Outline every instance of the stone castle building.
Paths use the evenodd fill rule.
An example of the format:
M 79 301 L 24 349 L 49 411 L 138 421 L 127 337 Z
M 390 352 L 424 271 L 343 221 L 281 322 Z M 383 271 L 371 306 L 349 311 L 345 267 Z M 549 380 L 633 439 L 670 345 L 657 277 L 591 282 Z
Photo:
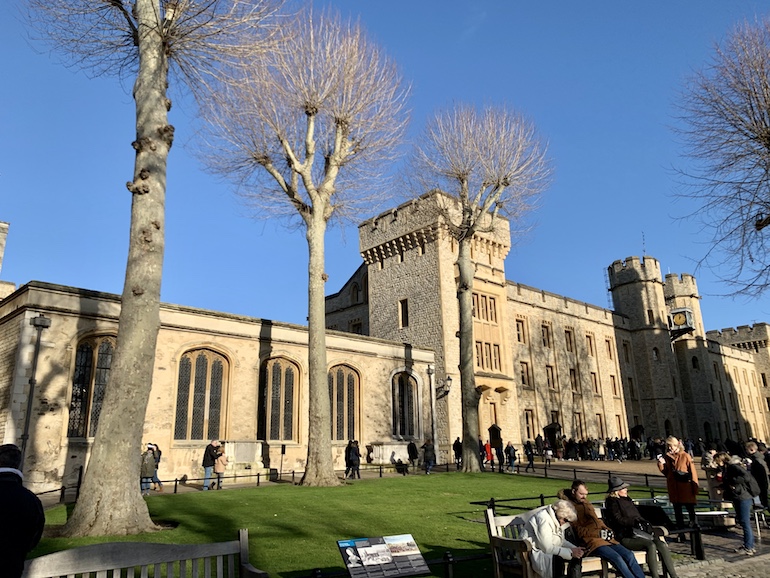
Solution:
M 662 275 L 656 259 L 631 257 L 608 267 L 614 306 L 611 310 L 506 280 L 504 261 L 511 245 L 508 222 L 499 220 L 494 231 L 474 239 L 474 331 L 481 436 L 512 440 L 517 446 L 540 433 L 573 437 L 625 437 L 640 432 L 710 438 L 767 439 L 770 396 L 767 383 L 769 326 L 765 324 L 705 333 L 695 278 L 689 275 Z M 434 207 L 438 193 L 430 193 L 362 223 L 359 229 L 362 264 L 337 294 L 327 297 L 328 371 L 333 414 L 332 447 L 337 466 L 344 467 L 344 448 L 349 439 L 358 439 L 374 464 L 405 458 L 409 440 L 436 439 L 440 462 L 449 459 L 451 441 L 462 435 L 460 404 L 456 245 Z M 227 439 L 230 474 L 303 470 L 307 445 L 307 330 L 301 326 L 169 304 L 163 304 L 149 408 L 144 428 L 145 439 L 162 448 L 161 479 L 199 478 L 202 451 L 209 439 Z M 0 435 L 5 443 L 21 443 L 26 430 L 29 434 L 25 466 L 26 480 L 36 492 L 73 484 L 80 466 L 86 464 L 101 411 L 117 330 L 120 296 L 32 281 L 20 287 L 0 281 Z M 4 248 L 9 225 L 0 222 L 0 248 Z M 51 324 L 40 329 L 31 323 L 42 314 Z
M 517 445 L 545 430 L 553 435 L 558 431 L 569 437 L 628 437 L 632 433 L 743 440 L 753 437 L 767 440 L 770 405 L 768 341 L 770 327 L 766 324 L 705 333 L 696 281 L 690 274 L 662 276 L 658 261 L 650 256 L 613 262 L 607 271 L 614 309 L 600 307 L 507 280 L 503 263 L 511 245 L 508 223 L 501 219 L 492 233 L 476 236 L 472 253 L 477 271 L 473 287 L 476 384 L 480 392 L 480 436 L 494 436 L 497 425 L 503 438 Z M 360 250 L 364 262 L 338 294 L 327 297 L 327 324 L 330 328 L 395 340 L 436 351 L 435 374 L 440 384 L 453 377 L 459 382 L 458 308 L 456 295 L 456 246 L 440 216 L 429 208 L 439 193 L 430 193 L 362 223 L 359 228 Z M 461 434 L 459 387 L 443 388 L 435 401 L 436 437 L 445 456 L 453 440 Z

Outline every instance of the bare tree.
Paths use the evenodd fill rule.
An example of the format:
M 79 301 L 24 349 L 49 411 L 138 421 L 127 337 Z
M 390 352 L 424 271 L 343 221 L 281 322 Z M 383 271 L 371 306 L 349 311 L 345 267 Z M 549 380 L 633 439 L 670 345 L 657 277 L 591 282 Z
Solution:
M 267 216 L 292 216 L 305 228 L 309 254 L 308 269 L 308 334 L 309 422 L 307 462 L 302 484 L 323 486 L 339 484 L 333 469 L 331 446 L 331 415 L 327 375 L 325 333 L 325 234 L 330 218 L 343 213 L 350 215 L 369 206 L 382 175 L 379 171 L 383 161 L 391 157 L 406 124 L 405 101 L 407 94 L 395 65 L 365 35 L 359 24 L 346 23 L 328 12 L 318 16 L 308 11 L 283 30 L 290 40 L 283 49 L 255 59 L 219 91 L 219 96 L 207 113 L 208 125 L 216 128 L 205 156 L 213 170 L 239 183 L 241 191 Z
M 502 217 L 519 223 L 548 183 L 551 171 L 546 158 L 546 147 L 538 138 L 533 124 L 507 108 L 490 106 L 481 111 L 462 103 L 451 110 L 438 113 L 430 120 L 416 149 L 414 173 L 426 188 L 438 187 L 447 194 L 436 196 L 438 210 L 448 231 L 458 242 L 458 283 L 460 360 L 463 436 L 463 471 L 480 471 L 478 440 L 479 435 L 478 406 L 480 397 L 475 385 L 472 293 L 475 269 L 471 256 L 471 246 L 474 234 L 494 232 L 496 221 Z
M 701 262 L 718 271 L 728 271 L 720 275 L 736 293 L 756 296 L 764 292 L 770 284 L 769 230 L 770 220 L 770 19 L 752 24 L 746 22 L 735 28 L 723 44 L 715 46 L 715 53 L 711 63 L 693 77 L 686 89 L 680 104 L 684 126 L 677 131 L 684 137 L 686 155 L 694 161 L 691 167 L 682 171 L 687 187 L 683 195 L 695 200 L 697 207 L 689 216 L 698 219 L 712 234 L 711 247 Z
M 175 74 L 194 94 L 204 94 L 210 78 L 218 69 L 241 56 L 237 41 L 246 34 L 252 39 L 250 51 L 258 44 L 265 17 L 274 10 L 269 0 L 30 0 L 30 22 L 72 64 L 95 74 L 115 74 L 123 78 L 134 77 L 133 94 L 136 105 L 135 163 L 133 180 L 127 183 L 132 199 L 129 249 L 116 348 L 97 432 L 78 501 L 64 531 L 66 535 L 132 534 L 155 528 L 139 490 L 139 459 L 145 414 L 152 383 L 159 318 L 160 293 L 164 247 L 164 213 L 167 159 L 175 131 L 167 120 L 171 104 L 167 92 L 170 72 Z

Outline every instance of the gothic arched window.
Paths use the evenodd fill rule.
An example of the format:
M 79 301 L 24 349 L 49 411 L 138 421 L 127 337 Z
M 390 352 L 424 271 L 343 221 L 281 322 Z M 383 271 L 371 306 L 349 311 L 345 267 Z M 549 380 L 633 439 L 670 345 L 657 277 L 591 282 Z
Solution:
M 360 379 L 358 373 L 348 366 L 340 365 L 331 368 L 328 374 L 331 413 L 332 419 L 331 436 L 332 440 L 351 440 L 359 438 L 356 431 L 359 402 L 359 387 Z
M 299 368 L 293 363 L 283 358 L 272 358 L 264 362 L 260 372 L 259 383 L 258 416 L 258 427 L 257 438 L 263 440 L 289 440 L 293 441 L 297 439 L 296 424 L 297 405 L 299 400 Z
M 179 367 L 174 435 L 174 440 L 209 440 L 222 438 L 224 425 L 226 390 L 229 373 L 229 365 L 224 356 L 211 350 L 200 349 L 186 352 L 180 360 Z
M 416 437 L 417 425 L 417 382 L 409 373 L 403 372 L 397 374 L 393 377 L 392 386 L 393 426 L 393 435 L 402 438 L 407 438 Z
M 97 428 L 110 371 L 115 344 L 115 340 L 113 336 L 91 337 L 81 342 L 77 347 L 75 361 L 75 369 L 73 377 L 67 437 L 94 437 Z

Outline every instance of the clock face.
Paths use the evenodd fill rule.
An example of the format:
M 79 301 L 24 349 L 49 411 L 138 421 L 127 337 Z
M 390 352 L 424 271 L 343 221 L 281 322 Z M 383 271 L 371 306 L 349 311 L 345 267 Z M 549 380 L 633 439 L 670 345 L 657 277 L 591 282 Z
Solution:
M 687 324 L 686 323 L 686 318 L 685 314 L 680 312 L 680 313 L 675 314 L 673 317 L 673 321 L 675 325 L 679 325 L 679 326 Z

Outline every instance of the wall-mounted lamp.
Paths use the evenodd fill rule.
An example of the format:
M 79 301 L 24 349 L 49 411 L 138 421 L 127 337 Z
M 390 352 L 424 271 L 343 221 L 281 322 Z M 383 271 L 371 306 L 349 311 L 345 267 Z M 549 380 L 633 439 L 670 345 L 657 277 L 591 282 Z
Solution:
M 452 381 L 452 377 L 448 375 L 444 380 L 437 379 L 436 382 L 435 390 L 438 398 L 442 398 L 449 394 L 451 389 Z M 435 373 L 433 366 L 429 365 L 426 370 L 428 375 L 432 377 Z
M 437 380 L 436 388 L 437 398 L 444 397 L 449 394 L 451 389 L 452 383 L 452 377 L 448 375 L 444 380 Z

